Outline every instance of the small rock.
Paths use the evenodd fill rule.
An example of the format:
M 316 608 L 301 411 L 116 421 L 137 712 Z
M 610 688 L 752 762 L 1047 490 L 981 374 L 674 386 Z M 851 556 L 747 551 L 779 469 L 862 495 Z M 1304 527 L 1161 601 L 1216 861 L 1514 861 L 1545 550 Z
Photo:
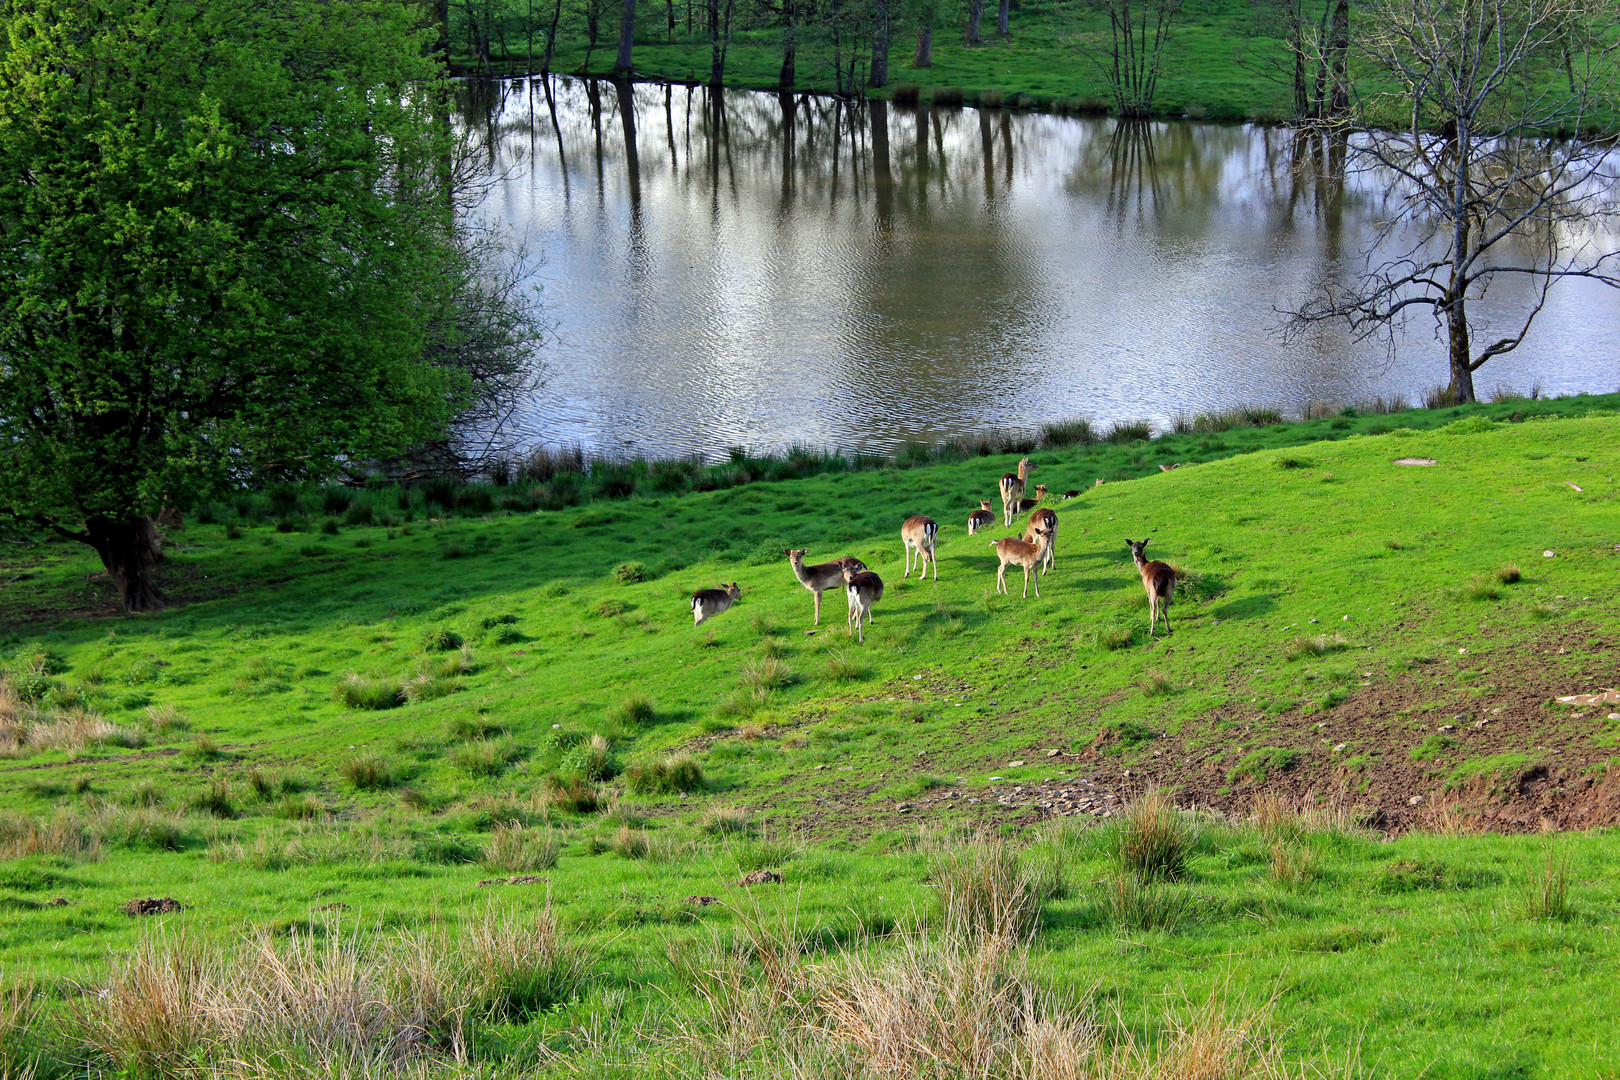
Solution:
M 1050 758 L 1058 756 L 1062 753 L 1061 749 L 1049 749 L 1044 752 L 1046 757 Z M 1620 719 L 1620 715 L 1614 718 Z
M 773 883 L 782 883 L 784 879 L 781 873 L 773 870 L 757 870 L 746 875 L 740 880 L 739 885 L 751 885 Z
M 1457 650 L 1459 655 L 1467 654 L 1468 651 L 1467 648 L 1460 648 Z
M 720 902 L 718 897 L 707 895 L 690 895 L 685 898 L 685 902 L 690 905 L 703 907 L 717 904 Z
M 171 897 L 134 899 L 122 905 L 119 909 L 128 916 L 145 916 L 175 912 L 183 910 L 183 905 Z
M 1620 712 L 1615 713 L 1611 713 L 1607 715 L 1607 719 L 1613 721 L 1620 721 Z
M 1543 556 L 1547 558 L 1555 557 L 1555 553 L 1552 549 L 1548 549 L 1543 551 Z
M 1439 730 L 1442 732 L 1448 732 L 1456 730 L 1456 724 L 1446 724 L 1440 726 Z
M 1024 766 L 1027 761 L 1020 759 L 1011 761 L 1008 763 L 1008 767 L 1013 768 Z
M 993 775 L 988 778 L 992 782 L 1006 779 L 1002 776 L 998 775 Z
M 1420 795 L 1414 795 L 1407 800 L 1408 806 L 1416 806 L 1420 804 L 1424 801 L 1424 797 Z
M 813 767 L 814 770 L 824 770 L 828 767 L 824 764 L 818 764 Z
M 1349 621 L 1350 617 L 1350 616 L 1346 615 L 1342 617 L 1343 622 L 1344 621 Z
M 904 813 L 908 812 L 912 809 L 912 805 L 908 802 L 899 802 L 895 808 L 897 812 Z
M 1333 750 L 1334 753 L 1342 753 L 1347 747 L 1347 743 L 1340 743 L 1335 746 Z

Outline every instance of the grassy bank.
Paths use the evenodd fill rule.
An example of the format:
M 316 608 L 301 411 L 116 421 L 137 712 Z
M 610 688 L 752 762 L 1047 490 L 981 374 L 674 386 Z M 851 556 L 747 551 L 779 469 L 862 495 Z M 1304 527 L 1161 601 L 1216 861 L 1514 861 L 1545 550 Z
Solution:
M 1603 981 L 1616 959 L 1614 707 L 1554 701 L 1611 683 L 1620 610 L 1620 433 L 1609 398 L 1323 420 L 1033 449 L 1034 480 L 1083 493 L 1059 504 L 1058 565 L 1028 600 L 993 595 L 994 556 L 962 523 L 1016 456 L 972 457 L 660 495 L 643 488 L 557 509 L 417 503 L 372 490 L 329 517 L 320 491 L 213 509 L 170 532 L 170 611 L 115 617 L 84 553 L 56 544 L 0 565 L 6 689 L 0 692 L 0 964 L 0 1053 L 45 1055 L 44 1072 L 331 1073 L 334 1061 L 448 1063 L 566 1075 L 953 1074 L 865 1036 L 893 1000 L 978 1002 L 985 1045 L 1009 1046 L 992 1076 L 1048 1052 L 1017 1041 L 1037 1017 L 994 1005 L 994 988 L 1028 984 L 1060 1047 L 1093 1022 L 1113 1075 L 1167 1075 L 1197 1031 L 1226 1033 L 1233 1075 L 1275 1075 L 1281 1062 L 1315 1062 L 1331 1074 L 1597 1076 L 1615 1071 Z M 271 970 L 339 970 L 290 951 L 343 943 L 377 959 L 366 1037 L 315 1036 L 289 998 L 256 1008 L 282 1025 L 242 1032 L 223 984 L 270 996 Z M 818 633 L 780 549 L 863 557 L 889 584 L 863 648 L 850 641 L 833 595 Z M 1127 535 L 1180 568 L 1174 636 L 1151 641 Z M 939 582 L 900 581 L 899 521 L 919 511 L 942 523 Z M 180 994 L 170 1030 L 121 1039 L 117 1002 Z M 685 602 L 693 589 L 736 579 L 743 602 L 695 632 Z M 1121 808 L 1162 787 L 1201 812 L 1122 824 Z M 171 896 L 184 910 L 141 918 L 120 904 Z M 1008 837 L 1004 852 L 963 838 L 981 827 Z M 741 875 L 769 869 L 787 880 L 744 888 Z M 1094 488 L 1105 461 L 1135 471 Z M 1269 1014 L 1240 1039 L 1228 1019 Z

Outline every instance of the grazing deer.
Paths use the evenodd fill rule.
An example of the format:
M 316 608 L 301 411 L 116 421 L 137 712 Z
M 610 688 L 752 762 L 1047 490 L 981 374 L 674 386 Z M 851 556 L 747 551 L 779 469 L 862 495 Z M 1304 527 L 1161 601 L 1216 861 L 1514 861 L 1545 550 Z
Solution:
M 864 644 L 864 625 L 870 625 L 872 621 L 871 604 L 882 599 L 884 587 L 881 578 L 873 572 L 847 565 L 843 571 L 848 599 L 848 620 L 852 634 L 858 634 L 859 643 Z
M 722 588 L 700 590 L 692 596 L 691 607 L 694 618 L 694 626 L 699 626 L 709 618 L 724 612 L 740 599 L 741 593 L 740 587 L 737 583 L 723 584 Z
M 1017 565 L 1024 569 L 1024 599 L 1028 596 L 1031 570 L 1040 563 L 1050 545 L 1051 535 L 1044 532 L 1037 532 L 1034 544 L 1014 537 L 1008 537 L 990 543 L 996 549 L 1000 562 L 997 574 L 997 593 L 1008 593 L 1004 572 L 1009 564 Z M 1038 579 L 1036 574 L 1036 598 L 1040 598 Z
M 1034 468 L 1027 457 L 1019 461 L 1016 474 L 1005 474 L 1000 481 L 1000 491 L 1004 509 L 1003 515 L 1004 525 L 1010 527 L 1013 523 L 1015 515 L 1011 505 L 1024 496 L 1028 475 Z
M 1019 516 L 1032 510 L 1036 507 L 1045 499 L 1047 490 L 1046 485 L 1036 485 L 1036 495 L 1035 499 L 1016 499 L 1013 505 L 1014 517 Z
M 934 578 L 937 582 L 937 557 L 936 550 L 938 526 L 934 520 L 922 515 L 912 515 L 903 523 L 901 533 L 907 564 L 904 577 L 909 579 L 909 572 L 912 567 L 912 557 L 914 550 L 920 579 L 926 576 L 926 563 L 933 563 Z
M 1042 560 L 1042 573 L 1048 572 L 1055 564 L 1055 538 L 1059 520 L 1054 510 L 1043 508 L 1033 510 L 1023 538 L 1025 542 L 1035 542 L 1039 533 L 1045 533 L 1048 541 L 1045 554 Z
M 848 556 L 831 562 L 806 566 L 803 559 L 808 549 L 784 550 L 800 583 L 814 594 L 815 625 L 819 625 L 819 610 L 823 591 L 843 585 L 843 570 L 846 564 L 852 564 L 859 570 L 865 570 L 865 565 L 859 560 Z
M 1159 468 L 1161 472 L 1167 472 L 1172 471 L 1181 467 L 1181 463 L 1172 463 L 1168 464 L 1160 464 Z
M 979 529 L 987 527 L 993 523 L 994 517 L 991 511 L 991 503 L 986 500 L 981 500 L 981 509 L 971 512 L 968 521 L 968 529 L 969 535 L 975 534 Z
M 1135 564 L 1140 573 L 1150 606 L 1150 636 L 1154 636 L 1155 625 L 1158 616 L 1162 611 L 1166 627 L 1167 636 L 1172 634 L 1168 614 L 1176 583 L 1176 574 L 1173 568 L 1166 563 L 1157 561 L 1149 562 L 1144 558 L 1144 550 L 1149 541 L 1134 542 L 1126 539 Z
M 1080 494 L 1080 491 L 1075 489 L 1070 489 L 1062 494 L 1061 498 L 1067 500 L 1076 497 Z

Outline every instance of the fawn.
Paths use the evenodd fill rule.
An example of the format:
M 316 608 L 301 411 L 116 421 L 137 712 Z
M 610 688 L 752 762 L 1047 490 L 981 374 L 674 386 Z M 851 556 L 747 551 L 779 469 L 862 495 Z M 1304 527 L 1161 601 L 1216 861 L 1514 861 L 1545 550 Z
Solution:
M 1130 548 L 1134 562 L 1140 573 L 1150 606 L 1150 636 L 1155 636 L 1154 631 L 1158 615 L 1162 612 L 1168 637 L 1172 632 L 1168 613 L 1176 583 L 1176 574 L 1173 568 L 1164 562 L 1154 561 L 1150 562 L 1145 559 L 1144 550 L 1149 540 L 1134 542 L 1127 539 L 1126 543 Z
M 863 617 L 865 626 L 872 623 L 871 605 L 882 599 L 884 587 L 881 578 L 874 573 L 863 569 L 858 570 L 851 566 L 846 566 L 843 571 L 849 607 L 848 620 L 852 634 L 858 634 L 860 643 L 864 644 Z
M 991 511 L 991 503 L 987 500 L 981 500 L 981 509 L 971 512 L 968 521 L 968 529 L 969 535 L 973 535 L 982 528 L 989 526 L 993 523 L 994 517 Z

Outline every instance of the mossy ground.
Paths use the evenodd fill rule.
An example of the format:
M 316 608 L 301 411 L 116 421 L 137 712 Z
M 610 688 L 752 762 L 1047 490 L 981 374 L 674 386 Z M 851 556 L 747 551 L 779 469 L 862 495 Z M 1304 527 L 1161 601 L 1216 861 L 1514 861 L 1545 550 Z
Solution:
M 1016 791 L 1092 781 L 1130 797 L 1126 769 L 1173 789 L 1220 783 L 1231 815 L 1312 767 L 1352 818 L 1374 797 L 1339 759 L 1403 761 L 1437 793 L 1484 778 L 1483 798 L 1531 764 L 1577 758 L 1600 789 L 1617 726 L 1602 713 L 1522 702 L 1500 678 L 1531 650 L 1539 672 L 1575 692 L 1613 683 L 1613 627 L 1620 624 L 1620 423 L 1593 397 L 1536 405 L 1554 417 L 1443 429 L 1470 413 L 1523 419 L 1524 404 L 1184 436 L 1116 447 L 1036 451 L 1036 481 L 1084 492 L 1059 506 L 1058 562 L 1036 598 L 994 597 L 990 535 L 968 537 L 963 523 L 1013 458 L 832 475 L 673 497 L 636 497 L 553 511 L 350 526 L 316 536 L 241 519 L 171 530 L 173 609 L 146 617 L 111 616 L 87 555 L 60 544 L 4 562 L 9 668 L 45 706 L 96 711 L 142 744 L 21 753 L 0 765 L 4 828 L 15 838 L 24 819 L 78 829 L 101 849 L 0 862 L 0 951 L 7 979 L 43 978 L 71 1008 L 70 979 L 91 981 L 149 925 L 117 911 L 131 897 L 172 895 L 188 907 L 166 923 L 206 937 L 464 921 L 488 904 L 534 907 L 548 894 L 567 931 L 594 948 L 597 974 L 581 1000 L 506 1026 L 481 1054 L 532 1067 L 541 1043 L 564 1053 L 546 1068 L 607 1074 L 642 1048 L 580 1037 L 628 1001 L 656 1010 L 693 992 L 662 956 L 739 924 L 742 871 L 780 867 L 788 882 L 749 893 L 776 915 L 828 926 L 840 941 L 934 911 L 928 871 L 940 828 L 1005 827 L 1064 869 L 1035 943 L 1039 976 L 1149 1031 L 1163 994 L 1199 1000 L 1218 984 L 1246 1002 L 1278 997 L 1273 1016 L 1294 1056 L 1358 1057 L 1373 1076 L 1612 1075 L 1619 853 L 1610 829 L 1556 836 L 1405 833 L 1393 839 L 1348 827 L 1277 840 L 1248 826 L 1210 824 L 1182 880 L 1162 886 L 1160 922 L 1110 908 L 1106 846 L 1087 818 L 1044 833 L 1045 808 Z M 1372 746 L 1291 736 L 1436 665 L 1445 690 L 1510 732 L 1476 747 L 1474 728 L 1418 708 Z M 848 638 L 838 597 L 827 596 L 819 633 L 780 549 L 861 556 L 889 585 L 863 648 Z M 695 756 L 708 781 L 690 794 L 636 795 L 606 778 L 601 811 L 567 812 L 547 801 L 547 776 L 600 775 L 683 752 Z M 1171 639 L 1147 639 L 1145 602 L 1123 541 L 1142 538 L 1185 571 Z M 518 871 L 481 864 L 499 826 L 525 825 L 561 851 L 537 885 L 478 885 Z M 900 581 L 899 521 L 921 511 L 941 521 L 940 581 Z M 350 708 L 336 696 L 347 675 L 439 688 L 387 709 Z M 1530 916 L 1525 900 L 1551 852 L 1568 859 L 1570 908 L 1557 919 Z M 719 580 L 742 582 L 744 601 L 694 632 L 686 598 Z M 1090 486 L 1114 455 L 1141 478 Z M 1466 832 L 1477 818 L 1408 820 Z M 1344 639 L 1301 651 L 1300 634 Z

